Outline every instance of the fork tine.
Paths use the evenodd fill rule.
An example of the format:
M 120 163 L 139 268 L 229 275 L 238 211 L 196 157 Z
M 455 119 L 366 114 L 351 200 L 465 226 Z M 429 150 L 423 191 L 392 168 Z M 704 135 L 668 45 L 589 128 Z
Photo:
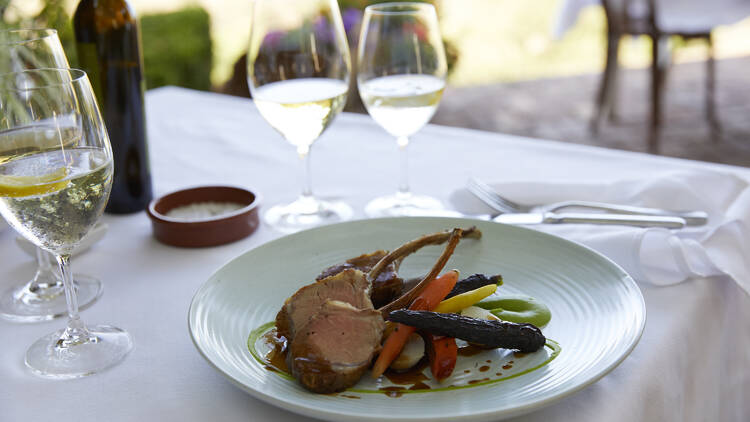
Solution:
M 503 198 L 488 185 L 478 179 L 471 177 L 468 182 L 467 186 L 469 191 L 481 200 L 497 210 L 501 212 L 509 212 L 511 213 L 520 211 L 520 207 L 516 204 Z

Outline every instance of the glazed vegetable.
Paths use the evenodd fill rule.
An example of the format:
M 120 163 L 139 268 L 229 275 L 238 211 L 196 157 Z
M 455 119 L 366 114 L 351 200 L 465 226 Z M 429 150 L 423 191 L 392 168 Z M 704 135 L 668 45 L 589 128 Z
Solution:
M 494 284 L 490 284 L 443 300 L 434 310 L 435 312 L 448 313 L 453 313 L 458 312 L 465 308 L 471 306 L 494 293 L 498 286 Z
M 470 291 L 483 286 L 493 284 L 499 286 L 503 284 L 502 276 L 500 275 L 487 276 L 482 274 L 474 274 L 466 278 L 459 280 L 456 285 L 446 297 L 446 299 L 468 291 Z M 412 278 L 404 281 L 403 290 L 409 290 L 421 280 L 421 278 Z
M 401 352 L 395 360 L 390 364 L 390 368 L 399 371 L 407 370 L 417 364 L 425 354 L 425 341 L 421 336 L 413 332 L 409 337 Z
M 451 270 L 432 281 L 426 289 L 410 304 L 409 309 L 414 310 L 433 310 L 447 295 L 455 285 L 458 279 L 459 273 L 457 270 Z
M 500 319 L 489 311 L 489 310 L 481 308 L 477 306 L 470 306 L 461 310 L 460 315 L 472 318 L 479 319 L 494 320 L 499 321 Z
M 451 270 L 430 282 L 409 307 L 413 310 L 430 310 L 435 308 L 440 302 L 451 290 L 455 285 L 458 279 L 458 271 Z M 409 337 L 415 330 L 415 328 L 402 324 L 398 324 L 395 329 L 386 340 L 378 357 L 373 366 L 371 374 L 373 378 L 377 378 L 382 375 L 392 362 L 400 353 Z
M 457 358 L 457 347 L 455 338 L 435 335 L 426 333 L 424 335 L 431 372 L 433 376 L 436 380 L 440 381 L 450 376 L 456 364 Z
M 502 276 L 500 275 L 487 276 L 483 274 L 474 274 L 466 278 L 458 281 L 453 289 L 446 297 L 446 299 L 488 285 L 492 285 L 499 286 L 503 284 Z
M 499 347 L 518 350 L 522 352 L 533 352 L 544 346 L 546 340 L 540 329 L 530 324 L 520 324 L 502 321 L 493 321 L 476 319 L 454 314 L 446 314 L 426 311 L 398 310 L 390 313 L 389 320 L 410 326 L 434 334 L 457 338 L 473 343 L 489 347 Z
M 539 327 L 545 326 L 551 320 L 551 313 L 548 307 L 542 303 L 531 297 L 523 295 L 505 295 L 489 300 L 485 300 L 475 305 L 489 310 L 495 315 L 503 320 L 519 323 L 529 323 Z

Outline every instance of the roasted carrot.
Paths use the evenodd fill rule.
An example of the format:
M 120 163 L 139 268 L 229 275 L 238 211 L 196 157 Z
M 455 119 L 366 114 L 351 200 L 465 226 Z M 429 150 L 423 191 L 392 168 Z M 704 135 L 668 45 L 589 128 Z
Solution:
M 372 377 L 377 378 L 381 376 L 390 365 L 393 360 L 399 355 L 410 335 L 415 332 L 415 328 L 398 323 L 394 330 L 388 337 L 372 369 Z
M 426 289 L 410 304 L 409 309 L 412 310 L 432 310 L 448 295 L 455 285 L 458 279 L 459 274 L 457 270 L 451 270 L 432 281 Z
M 424 290 L 412 303 L 409 307 L 410 310 L 433 310 L 453 288 L 458 280 L 458 271 L 452 269 L 441 276 L 430 282 Z M 408 339 L 409 335 L 415 331 L 414 328 L 402 324 L 398 324 L 394 331 L 387 338 L 380 353 L 373 366 L 371 374 L 373 378 L 377 378 L 382 375 L 392 362 L 400 353 Z
M 457 346 L 455 338 L 441 336 L 425 333 L 423 337 L 425 341 L 431 372 L 434 378 L 441 381 L 451 375 L 456 364 L 457 358 Z

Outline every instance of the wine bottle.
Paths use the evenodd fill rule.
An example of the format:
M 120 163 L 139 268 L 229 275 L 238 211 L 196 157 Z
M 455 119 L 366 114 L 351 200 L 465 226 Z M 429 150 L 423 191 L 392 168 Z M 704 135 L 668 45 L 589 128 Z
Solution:
M 73 17 L 73 21 L 79 64 L 88 74 L 96 95 L 105 122 L 112 146 L 114 163 L 114 175 L 112 189 L 106 212 L 119 214 L 136 212 L 145 209 L 152 198 L 152 188 L 147 146 L 144 104 L 144 79 L 140 37 L 137 19 L 127 0 L 81 0 Z

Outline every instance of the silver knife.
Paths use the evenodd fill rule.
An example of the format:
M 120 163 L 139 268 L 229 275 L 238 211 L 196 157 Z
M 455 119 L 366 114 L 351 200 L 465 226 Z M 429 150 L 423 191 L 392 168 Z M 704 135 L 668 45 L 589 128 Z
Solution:
M 511 213 L 501 214 L 493 218 L 492 221 L 508 224 L 517 225 L 552 224 L 598 224 L 621 225 L 641 227 L 660 227 L 674 229 L 682 228 L 686 226 L 686 220 L 680 217 L 668 216 L 653 216 L 599 213 L 562 213 L 544 212 L 542 213 Z

